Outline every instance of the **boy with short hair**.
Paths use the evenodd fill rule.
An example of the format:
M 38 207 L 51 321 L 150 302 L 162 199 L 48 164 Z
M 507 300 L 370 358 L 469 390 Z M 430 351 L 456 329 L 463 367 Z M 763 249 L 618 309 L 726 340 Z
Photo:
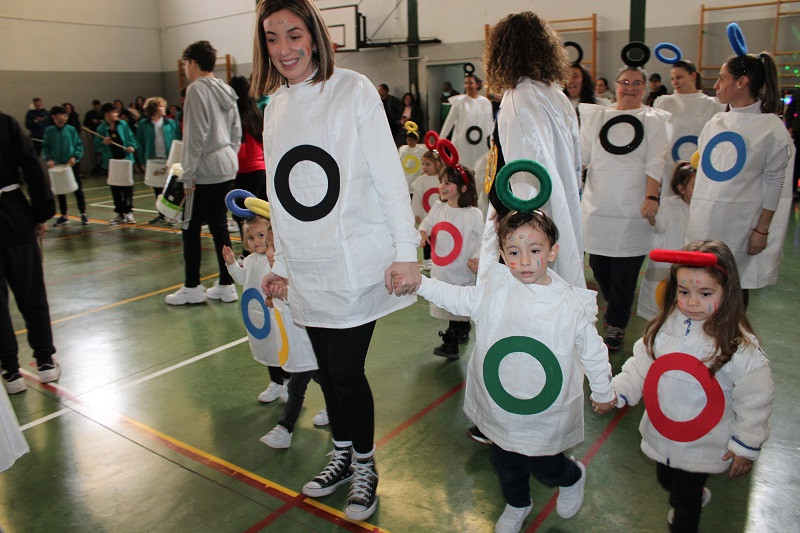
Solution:
M 67 123 L 69 116 L 65 107 L 59 106 L 53 106 L 50 111 L 50 116 L 53 124 L 45 129 L 42 146 L 42 155 L 49 169 L 59 165 L 69 165 L 72 169 L 78 188 L 74 193 L 81 216 L 81 225 L 87 225 L 88 221 L 84 194 L 82 190 L 81 178 L 77 166 L 84 152 L 84 147 L 78 131 L 72 126 Z M 64 226 L 68 223 L 67 212 L 67 203 L 65 193 L 57 195 L 60 212 L 60 216 L 52 226 L 56 227 Z
M 134 158 L 133 154 L 137 147 L 137 142 L 133 133 L 127 122 L 119 119 L 119 112 L 113 103 L 107 102 L 102 105 L 101 110 L 105 119 L 97 129 L 97 133 L 102 136 L 94 138 L 94 147 L 102 156 L 102 169 L 108 172 L 110 159 L 126 159 L 133 162 Z M 127 224 L 136 224 L 132 213 L 133 207 L 133 185 L 110 185 L 114 204 L 114 210 L 118 215 L 109 221 L 110 225 Z

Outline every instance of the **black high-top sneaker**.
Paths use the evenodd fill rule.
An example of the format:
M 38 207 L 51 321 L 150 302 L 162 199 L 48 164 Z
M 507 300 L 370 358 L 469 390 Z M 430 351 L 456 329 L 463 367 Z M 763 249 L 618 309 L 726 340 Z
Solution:
M 453 328 L 449 328 L 444 332 L 439 331 L 439 336 L 441 336 L 443 341 L 442 345 L 433 349 L 433 354 L 452 359 L 459 359 L 458 334 Z
M 467 343 L 469 340 L 469 334 L 471 330 L 471 324 L 468 320 L 467 322 L 459 322 L 460 327 L 458 335 L 458 343 L 461 344 Z
M 373 514 L 378 504 L 377 492 L 378 480 L 378 475 L 373 457 L 362 461 L 358 460 L 353 460 L 354 475 L 345 510 L 345 514 L 349 520 L 365 520 Z
M 336 447 L 328 455 L 332 457 L 329 463 L 318 476 L 304 485 L 302 489 L 303 494 L 312 497 L 319 497 L 328 495 L 332 493 L 341 485 L 351 480 L 353 476 L 352 457 L 352 452 L 350 446 L 344 448 Z

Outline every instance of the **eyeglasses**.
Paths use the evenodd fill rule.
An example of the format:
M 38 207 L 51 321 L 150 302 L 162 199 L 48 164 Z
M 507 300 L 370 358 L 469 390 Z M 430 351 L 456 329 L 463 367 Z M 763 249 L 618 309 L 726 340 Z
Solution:
M 623 86 L 627 86 L 631 85 L 634 87 L 638 88 L 644 86 L 644 81 L 640 80 L 633 80 L 635 81 L 627 80 L 619 80 L 615 83 Z

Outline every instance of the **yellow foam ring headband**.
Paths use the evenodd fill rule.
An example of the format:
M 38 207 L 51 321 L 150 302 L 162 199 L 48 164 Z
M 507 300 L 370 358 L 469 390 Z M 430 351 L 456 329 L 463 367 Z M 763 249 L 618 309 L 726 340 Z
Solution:
M 414 122 L 409 120 L 404 123 L 404 128 L 405 128 L 407 132 L 418 132 L 418 125 Z
M 696 170 L 698 169 L 699 165 L 700 158 L 700 154 L 699 151 L 695 151 L 690 160 L 690 163 L 692 167 Z
M 274 310 L 277 324 L 280 332 L 281 342 L 281 347 L 278 354 L 279 364 L 280 366 L 284 366 L 288 359 L 289 349 L 288 342 L 288 338 L 282 318 L 281 314 L 276 306 Z
M 245 207 L 255 214 L 270 219 L 270 207 L 268 202 L 255 197 L 249 197 L 244 199 Z

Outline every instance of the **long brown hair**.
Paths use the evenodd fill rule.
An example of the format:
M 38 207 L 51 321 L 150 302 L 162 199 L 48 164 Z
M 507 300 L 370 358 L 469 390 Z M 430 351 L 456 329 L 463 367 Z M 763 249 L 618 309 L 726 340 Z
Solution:
M 253 57 L 253 70 L 251 78 L 251 95 L 257 99 L 263 94 L 271 94 L 281 86 L 288 83 L 287 79 L 280 74 L 270 60 L 263 23 L 267 17 L 279 11 L 287 9 L 300 18 L 306 26 L 312 37 L 312 45 L 317 46 L 317 51 L 312 54 L 312 60 L 317 69 L 311 80 L 312 84 L 323 83 L 332 76 L 334 68 L 334 49 L 328 30 L 320 13 L 313 1 L 309 0 L 261 0 L 256 9 L 256 26 Z
M 761 112 L 766 113 L 780 113 L 782 105 L 780 98 L 776 65 L 772 57 L 767 52 L 763 52 L 757 56 L 750 54 L 739 56 L 733 56 L 726 61 L 725 66 L 735 80 L 746 75 L 749 80 L 748 88 L 752 97 L 761 100 Z
M 727 272 L 727 277 L 720 271 L 712 267 L 697 267 L 675 264 L 671 266 L 665 290 L 663 306 L 657 316 L 646 325 L 643 340 L 646 351 L 651 358 L 655 359 L 654 345 L 657 334 L 668 318 L 677 309 L 677 271 L 681 268 L 691 268 L 705 271 L 723 287 L 723 294 L 719 308 L 703 324 L 703 331 L 715 341 L 715 352 L 703 362 L 707 364 L 712 375 L 725 365 L 742 344 L 749 342 L 748 337 L 755 334 L 746 316 L 737 267 L 734 257 L 727 245 L 720 241 L 705 240 L 692 242 L 684 247 L 684 251 L 695 251 L 713 253 L 717 258 L 717 264 Z

